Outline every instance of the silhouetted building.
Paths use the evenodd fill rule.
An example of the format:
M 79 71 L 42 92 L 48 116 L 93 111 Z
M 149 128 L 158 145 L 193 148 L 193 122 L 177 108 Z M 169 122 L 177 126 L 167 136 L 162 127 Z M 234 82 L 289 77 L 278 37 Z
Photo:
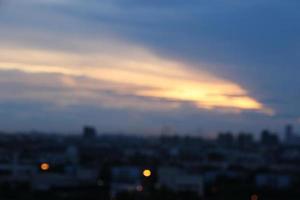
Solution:
M 96 138 L 97 134 L 97 132 L 95 128 L 90 126 L 85 126 L 83 130 L 83 137 L 86 139 L 92 139 Z
M 292 125 L 287 125 L 285 128 L 285 143 L 289 145 L 298 145 L 296 146 L 300 145 L 300 136 L 295 133 Z
M 238 140 L 238 144 L 240 148 L 246 148 L 251 147 L 254 143 L 253 135 L 249 133 L 241 133 L 238 135 L 237 142 Z
M 230 132 L 226 132 L 228 133 L 219 133 L 218 136 L 217 141 L 219 145 L 227 147 L 232 147 L 234 144 L 234 137 L 232 133 Z
M 285 139 L 286 141 L 290 141 L 292 138 L 294 134 L 293 133 L 293 126 L 289 124 L 289 126 L 288 124 L 285 128 Z
M 265 130 L 263 132 L 262 130 L 261 137 L 261 142 L 263 145 L 270 146 L 275 146 L 279 144 L 279 140 L 278 136 L 274 133 L 269 132 L 271 131 Z
M 161 187 L 167 188 L 173 191 L 191 191 L 195 192 L 198 196 L 203 196 L 204 188 L 203 184 L 204 185 L 202 176 L 198 174 L 191 174 L 179 168 L 173 167 L 163 167 L 158 170 L 158 177 L 159 177 L 158 181 L 158 185 Z

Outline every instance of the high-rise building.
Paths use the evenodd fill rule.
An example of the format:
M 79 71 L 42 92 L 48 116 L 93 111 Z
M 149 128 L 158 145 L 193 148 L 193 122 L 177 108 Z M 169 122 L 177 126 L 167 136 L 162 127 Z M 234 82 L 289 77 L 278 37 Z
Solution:
M 219 145 L 227 147 L 231 147 L 234 146 L 234 137 L 232 133 L 230 132 L 226 132 L 228 133 L 219 133 L 218 136 L 217 141 Z
M 240 148 L 247 148 L 252 147 L 254 143 L 254 139 L 252 134 L 250 133 L 239 133 L 238 138 L 237 136 L 237 141 Z
M 293 126 L 289 124 L 289 126 L 288 124 L 285 128 L 285 143 L 289 145 L 293 145 L 300 146 L 300 135 L 298 135 L 298 134 L 294 132 Z
M 293 128 L 294 127 L 290 124 L 286 126 L 285 129 L 285 141 L 288 142 L 292 140 L 294 135 Z
M 83 129 L 83 137 L 86 139 L 93 139 L 97 136 L 97 132 L 95 128 L 91 126 L 85 126 Z
M 270 146 L 274 146 L 279 144 L 279 140 L 278 136 L 274 133 L 271 132 L 267 130 L 263 130 L 261 134 L 261 142 L 263 145 Z

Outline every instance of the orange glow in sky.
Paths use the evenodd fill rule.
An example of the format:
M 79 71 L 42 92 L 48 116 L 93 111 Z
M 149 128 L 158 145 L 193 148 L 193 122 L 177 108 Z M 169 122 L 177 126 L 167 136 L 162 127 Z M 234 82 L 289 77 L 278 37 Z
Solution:
M 244 110 L 253 110 L 272 114 L 271 110 L 266 108 L 257 100 L 249 95 L 248 91 L 233 81 L 223 79 L 202 70 L 197 70 L 188 66 L 187 64 L 175 62 L 152 55 L 149 51 L 129 46 L 127 52 L 139 52 L 137 53 L 119 53 L 114 56 L 114 52 L 94 53 L 91 55 L 84 55 L 60 52 L 54 52 L 47 50 L 25 49 L 18 49 L 20 48 L 0 50 L 4 52 L 0 55 L 0 70 L 16 70 L 31 74 L 59 74 L 69 78 L 65 78 L 63 84 L 73 89 L 80 88 L 82 84 L 72 80 L 72 77 L 83 77 L 97 81 L 104 81 L 109 84 L 100 86 L 104 88 L 120 94 L 130 95 L 139 97 L 152 98 L 180 103 L 192 103 L 197 107 L 203 109 L 216 109 L 220 108 Z M 93 87 L 100 87 L 96 81 Z M 125 84 L 127 87 L 120 87 Z

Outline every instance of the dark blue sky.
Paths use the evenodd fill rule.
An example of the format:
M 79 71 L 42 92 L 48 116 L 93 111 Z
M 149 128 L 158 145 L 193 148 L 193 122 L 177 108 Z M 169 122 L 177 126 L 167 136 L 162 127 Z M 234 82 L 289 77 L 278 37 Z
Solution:
M 93 124 L 100 130 L 157 133 L 162 126 L 171 126 L 181 132 L 199 133 L 208 135 L 220 130 L 247 130 L 257 132 L 263 128 L 269 128 L 281 132 L 285 123 L 293 123 L 298 129 L 300 124 L 300 60 L 300 2 L 295 0 L 284 1 L 280 0 L 222 1 L 193 0 L 189 1 L 175 0 L 171 1 L 151 0 L 105 0 L 101 1 L 91 0 L 0 0 L 0 114 L 0 129 L 12 131 L 38 129 L 49 131 L 77 131 L 84 124 Z

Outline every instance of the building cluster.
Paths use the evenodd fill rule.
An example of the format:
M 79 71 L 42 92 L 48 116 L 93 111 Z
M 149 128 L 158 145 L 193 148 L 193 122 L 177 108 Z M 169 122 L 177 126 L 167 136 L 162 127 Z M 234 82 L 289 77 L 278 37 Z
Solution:
M 291 193 L 296 192 L 300 185 L 300 138 L 293 130 L 292 126 L 287 126 L 284 139 L 280 139 L 278 135 L 267 130 L 262 131 L 260 138 L 256 140 L 252 134 L 246 133 L 233 134 L 229 132 L 219 134 L 215 140 L 209 140 L 198 137 L 170 135 L 162 135 L 158 137 L 135 136 L 111 134 L 98 134 L 93 127 L 85 127 L 81 135 L 42 134 L 38 133 L 0 134 L 0 186 L 7 191 L 51 192 L 55 191 L 64 195 L 79 195 L 79 192 L 85 191 L 90 194 L 97 194 L 108 199 L 115 198 L 125 193 L 143 196 L 156 191 L 166 191 L 173 194 L 188 193 L 198 198 L 211 199 L 215 196 L 222 195 L 229 191 L 248 191 L 245 193 L 254 193 L 266 191 L 283 191 Z

